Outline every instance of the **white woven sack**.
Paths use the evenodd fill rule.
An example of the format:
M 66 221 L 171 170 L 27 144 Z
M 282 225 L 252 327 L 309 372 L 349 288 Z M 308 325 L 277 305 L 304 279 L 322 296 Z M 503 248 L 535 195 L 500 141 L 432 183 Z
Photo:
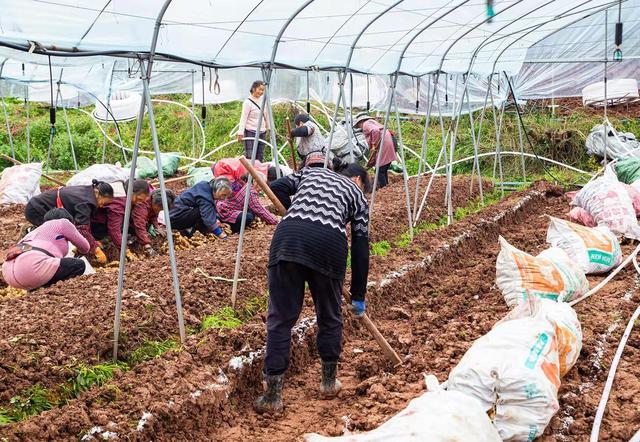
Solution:
M 496 429 L 493 425 L 477 399 L 459 392 L 442 390 L 434 376 L 429 376 L 428 385 L 429 391 L 412 400 L 406 408 L 375 429 L 365 433 L 347 435 L 336 437 L 327 437 L 316 434 L 308 434 L 303 437 L 308 442 L 420 442 L 426 441 L 433 442 L 469 441 L 480 442 L 497 442 L 501 440 Z
M 578 264 L 586 274 L 594 274 L 606 272 L 620 264 L 622 260 L 622 253 L 617 237 L 604 225 L 592 228 L 556 218 L 550 216 L 550 222 L 547 234 L 547 241 L 551 246 L 560 248 L 565 251 L 572 261 Z
M 496 284 L 501 290 L 508 306 L 513 307 L 524 302 L 531 296 L 567 302 L 584 294 L 589 288 L 589 284 L 582 270 L 562 249 L 554 247 L 546 250 L 535 257 L 512 246 L 504 238 L 500 237 L 501 250 L 496 261 Z
M 604 225 L 617 235 L 622 235 L 629 238 L 640 239 L 640 230 L 631 199 L 622 183 L 618 181 L 615 171 L 612 166 L 608 166 L 602 176 L 590 182 L 577 193 L 571 204 L 582 208 L 589 212 L 598 225 Z
M 0 204 L 26 204 L 30 198 L 40 193 L 40 187 L 39 185 L 42 172 L 42 163 L 30 163 L 10 167 L 3 170 L 0 180 Z
M 67 186 L 78 185 L 91 185 L 93 179 L 109 183 L 120 181 L 125 181 L 129 179 L 129 169 L 110 164 L 94 164 L 76 174 L 67 181 Z
M 475 397 L 481 402 L 484 410 L 493 413 L 495 425 L 501 438 L 506 441 L 532 441 L 543 433 L 550 420 L 559 408 L 557 392 L 560 385 L 559 358 L 557 347 L 556 330 L 553 324 L 544 318 L 527 316 L 515 319 L 504 320 L 496 324 L 491 331 L 476 341 L 449 375 L 448 390 L 455 391 Z

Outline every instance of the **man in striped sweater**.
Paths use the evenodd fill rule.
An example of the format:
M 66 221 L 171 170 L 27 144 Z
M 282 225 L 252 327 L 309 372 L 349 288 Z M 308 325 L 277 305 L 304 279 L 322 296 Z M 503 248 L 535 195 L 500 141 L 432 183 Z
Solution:
M 268 269 L 269 289 L 269 306 L 267 324 L 267 347 L 264 370 L 267 392 L 255 401 L 255 407 L 258 412 L 279 412 L 283 406 L 281 397 L 283 376 L 289 365 L 291 330 L 298 319 L 303 306 L 305 283 L 308 283 L 315 306 L 318 326 L 317 347 L 322 363 L 321 392 L 327 396 L 335 396 L 342 386 L 336 378 L 337 365 L 342 349 L 342 318 L 341 314 L 342 288 L 346 270 L 348 247 L 346 225 L 351 224 L 352 309 L 356 315 L 364 315 L 369 256 L 368 231 L 368 204 L 364 194 L 371 186 L 366 170 L 356 163 L 340 166 L 336 173 L 328 169 L 306 167 L 298 172 L 275 181 L 270 185 L 273 192 L 288 210 L 276 229 L 271 244 Z

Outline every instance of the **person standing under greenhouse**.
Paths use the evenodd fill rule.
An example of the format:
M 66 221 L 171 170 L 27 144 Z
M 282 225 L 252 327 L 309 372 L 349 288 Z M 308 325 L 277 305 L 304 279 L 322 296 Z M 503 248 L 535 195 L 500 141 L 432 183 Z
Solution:
M 353 125 L 354 127 L 362 130 L 370 149 L 370 156 L 367 165 L 368 168 L 374 168 L 376 164 L 379 149 L 381 149 L 377 184 L 378 188 L 385 187 L 388 183 L 388 171 L 393 161 L 397 159 L 395 151 L 395 144 L 393 135 L 390 130 L 386 130 L 384 136 L 384 140 L 382 140 L 382 133 L 385 127 L 366 113 L 360 113 L 355 117 Z
M 261 98 L 265 91 L 265 82 L 258 80 L 252 83 L 250 90 L 250 96 L 244 100 L 239 125 L 237 137 L 238 142 L 244 142 L 245 157 L 249 159 L 252 158 L 252 154 L 254 142 L 253 138 L 257 136 L 260 138 L 257 148 L 256 160 L 260 162 L 264 161 L 264 149 L 265 145 L 262 140 L 266 140 L 267 131 L 270 130 L 268 112 L 264 109 L 263 116 L 260 128 L 257 127 L 261 109 Z
M 346 224 L 351 224 L 351 280 L 352 310 L 358 317 L 364 314 L 369 261 L 368 223 L 369 211 L 365 194 L 371 187 L 366 169 L 356 164 L 345 164 L 335 172 L 323 167 L 306 167 L 300 171 L 277 180 L 271 184 L 271 189 L 287 210 L 275 231 L 270 248 L 268 270 L 269 297 L 266 353 L 263 372 L 267 388 L 266 392 L 254 402 L 254 406 L 257 412 L 280 412 L 283 407 L 282 398 L 283 376 L 289 365 L 292 328 L 298 319 L 303 306 L 306 282 L 314 302 L 318 327 L 316 344 L 322 365 L 320 392 L 327 397 L 335 396 L 341 388 L 341 383 L 336 378 L 338 363 L 342 349 L 342 287 L 346 271 L 348 248 Z
M 49 190 L 33 197 L 29 200 L 25 208 L 25 218 L 34 225 L 39 226 L 43 224 L 45 214 L 50 210 L 56 208 L 64 208 L 70 213 L 74 220 L 77 229 L 88 242 L 91 251 L 99 264 L 106 264 L 107 258 L 101 248 L 101 244 L 97 242 L 92 232 L 91 217 L 100 208 L 104 207 L 112 201 L 114 196 L 114 191 L 111 185 L 94 179 L 91 186 L 68 186 Z
M 73 218 L 69 212 L 63 208 L 53 208 L 45 213 L 42 224 L 28 234 L 15 246 L 9 250 L 2 265 L 2 275 L 7 284 L 16 288 L 30 290 L 48 286 L 57 282 L 81 275 L 85 272 L 85 262 L 81 259 L 66 257 L 68 250 L 68 242 L 72 243 L 82 255 L 90 251 L 90 244 L 77 229 L 73 223 Z

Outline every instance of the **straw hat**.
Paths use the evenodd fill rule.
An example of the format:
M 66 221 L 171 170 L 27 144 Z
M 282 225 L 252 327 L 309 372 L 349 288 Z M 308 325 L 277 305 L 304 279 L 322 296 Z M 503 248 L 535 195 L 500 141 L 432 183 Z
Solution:
M 355 127 L 358 123 L 374 118 L 365 112 L 363 112 L 358 114 L 357 114 L 353 121 L 353 126 Z

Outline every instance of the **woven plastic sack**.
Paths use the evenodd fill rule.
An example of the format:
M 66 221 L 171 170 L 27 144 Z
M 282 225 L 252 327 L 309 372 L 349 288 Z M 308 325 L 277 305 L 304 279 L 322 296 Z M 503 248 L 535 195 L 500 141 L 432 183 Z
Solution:
M 410 402 L 406 408 L 375 429 L 365 433 L 353 434 L 337 437 L 326 437 L 316 434 L 308 434 L 303 437 L 308 442 L 421 442 L 425 441 L 434 442 L 466 441 L 483 442 L 497 442 L 501 441 L 497 431 L 477 399 L 459 392 L 442 390 L 433 375 L 427 377 L 428 391 Z
M 494 416 L 494 423 L 502 439 L 506 441 L 532 441 L 543 433 L 550 420 L 559 408 L 557 393 L 560 386 L 560 366 L 556 326 L 542 316 L 514 315 L 515 319 L 507 318 L 499 322 L 485 335 L 476 341 L 449 375 L 448 390 L 455 391 L 472 396 L 479 400 L 485 410 Z
M 208 182 L 213 179 L 213 172 L 210 167 L 189 167 L 188 172 L 187 171 L 188 177 L 186 183 L 189 187 L 191 187 L 200 182 L 204 181 Z
M 91 185 L 93 179 L 110 183 L 118 181 L 126 181 L 129 177 L 129 169 L 121 167 L 117 165 L 107 164 L 95 164 L 73 175 L 67 182 L 67 186 L 82 185 Z
M 40 187 L 39 185 L 42 172 L 42 163 L 30 163 L 14 166 L 4 169 L 0 178 L 0 204 L 26 204 L 30 198 L 40 193 Z
M 633 186 L 628 184 L 622 184 L 626 190 L 628 195 L 631 200 L 636 216 L 636 217 L 640 216 L 640 190 Z
M 640 158 L 627 158 L 622 160 L 617 161 L 615 165 L 615 169 L 618 180 L 629 185 L 635 181 L 640 180 Z
M 508 243 L 504 238 L 500 237 L 501 250 L 498 256 L 496 264 L 496 283 L 501 290 L 508 306 L 513 307 L 519 304 L 526 302 L 529 297 L 538 297 L 567 302 L 584 294 L 590 287 L 583 271 L 562 249 L 554 247 L 546 250 L 535 257 L 517 249 Z
M 145 179 L 157 177 L 157 171 L 156 162 L 150 158 L 143 156 L 138 156 L 136 166 L 136 178 L 141 179 Z M 131 167 L 131 163 L 128 163 L 126 167 Z
M 619 182 L 611 165 L 605 171 L 603 176 L 588 183 L 578 192 L 571 204 L 581 207 L 591 214 L 597 224 L 607 226 L 613 233 L 630 238 L 640 239 L 640 229 L 631 200 L 626 189 L 623 184 Z
M 160 156 L 162 167 L 164 177 L 170 177 L 175 175 L 179 166 L 180 162 L 179 152 L 172 152 L 168 153 L 162 153 Z
M 622 252 L 617 238 L 607 227 L 603 226 L 592 228 L 556 218 L 550 216 L 550 222 L 547 234 L 547 241 L 551 246 L 560 248 L 566 252 L 573 262 L 577 263 L 586 274 L 595 274 L 607 272 L 621 263 L 622 259 Z
M 596 227 L 597 225 L 595 221 L 591 215 L 587 211 L 580 207 L 573 207 L 568 214 L 570 220 L 575 223 L 581 224 L 587 227 Z

